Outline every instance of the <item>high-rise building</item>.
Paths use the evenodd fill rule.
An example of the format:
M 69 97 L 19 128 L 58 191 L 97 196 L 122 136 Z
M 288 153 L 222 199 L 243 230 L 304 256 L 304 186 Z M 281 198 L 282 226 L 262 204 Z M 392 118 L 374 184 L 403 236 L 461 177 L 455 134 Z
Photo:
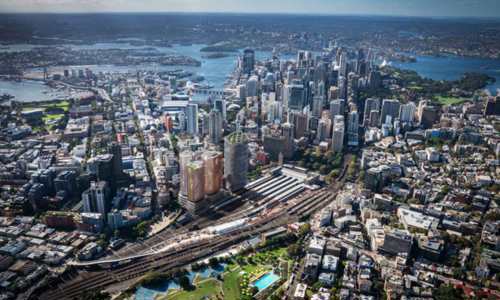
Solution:
M 76 191 L 77 191 L 76 180 L 77 175 L 75 170 L 65 170 L 61 172 L 60 172 L 54 180 L 54 182 L 55 190 L 57 194 L 63 192 L 65 193 L 65 196 L 70 197 L 74 195 L 75 195 Z
M 99 181 L 97 182 L 91 182 L 90 188 L 83 192 L 82 194 L 83 208 L 84 212 L 95 212 L 99 213 L 103 216 L 105 216 L 110 207 L 111 194 L 107 182 L 103 181 Z
M 247 81 L 246 86 L 246 96 L 249 97 L 253 97 L 257 96 L 258 92 L 258 87 L 259 81 L 258 77 L 254 75 L 255 76 L 251 76 Z
M 202 159 L 204 163 L 205 177 L 204 181 L 205 185 L 204 189 L 206 195 L 213 195 L 219 192 L 222 186 L 223 174 L 223 156 L 221 152 L 213 151 L 207 151 L 202 154 Z
M 317 142 L 319 143 L 324 141 L 330 137 L 330 131 L 331 123 L 330 119 L 320 119 L 318 123 L 318 125 L 316 137 Z
M 232 133 L 225 138 L 224 149 L 224 176 L 226 188 L 231 191 L 236 191 L 243 188 L 247 183 L 248 161 L 249 152 L 248 147 L 248 137 L 242 132 L 237 131 Z
M 359 116 L 357 111 L 352 111 L 348 113 L 347 130 L 347 141 L 349 146 L 358 146 L 359 142 L 358 132 L 359 128 Z
M 187 197 L 188 201 L 192 202 L 196 202 L 204 200 L 205 195 L 205 172 L 204 165 L 203 161 L 198 160 L 192 161 L 188 163 L 186 167 L 187 169 Z
M 218 110 L 220 112 L 222 116 L 222 120 L 225 120 L 226 118 L 227 109 L 226 106 L 226 101 L 223 99 L 215 99 L 214 104 L 214 109 Z
M 298 82 L 293 82 L 295 83 L 285 85 L 283 91 L 283 102 L 286 110 L 300 110 L 300 111 L 304 108 L 305 104 L 305 92 L 303 84 L 299 84 Z
M 180 196 L 187 197 L 188 189 L 187 183 L 188 181 L 188 172 L 187 168 L 188 164 L 193 158 L 193 153 L 190 151 L 184 151 L 179 154 L 179 166 L 180 184 L 180 188 L 179 192 Z
M 213 109 L 209 114 L 209 124 L 208 133 L 210 142 L 214 144 L 218 144 L 221 141 L 222 137 L 222 125 L 223 127 L 222 115 L 220 111 L 216 109 Z
M 199 131 L 198 124 L 198 105 L 195 103 L 189 103 L 186 108 L 187 126 L 187 132 L 192 135 L 198 135 L 198 129 Z
M 340 115 L 336 115 L 334 119 L 333 129 L 332 136 L 332 151 L 335 152 L 342 152 L 343 148 L 344 140 L 344 134 L 345 130 L 344 117 Z
M 388 116 L 390 117 L 391 123 L 399 116 L 400 102 L 396 99 L 384 99 L 382 103 L 381 112 L 381 116 L 380 123 L 383 124 L 387 122 L 388 120 Z
M 323 96 L 314 96 L 313 101 L 312 115 L 315 117 L 320 118 L 324 103 L 324 99 Z
M 345 100 L 343 99 L 336 99 L 330 101 L 330 115 L 331 119 L 334 119 L 336 115 L 344 115 Z
M 101 154 L 103 155 L 98 155 L 91 158 L 87 161 L 87 167 L 90 173 L 95 174 L 98 180 L 102 181 L 113 182 L 117 179 L 113 177 L 113 154 Z
M 364 112 L 363 121 L 363 125 L 366 126 L 371 126 L 370 122 L 370 113 L 375 110 L 378 111 L 380 111 L 380 103 L 379 99 L 371 98 L 369 98 L 365 100 Z
M 254 50 L 250 49 L 245 49 L 243 52 L 242 65 L 242 69 L 243 73 L 248 74 L 249 74 L 254 70 L 255 62 L 255 54 Z
M 329 101 L 334 100 L 339 98 L 339 91 L 338 87 L 334 86 L 331 86 L 328 92 L 328 99 Z
M 413 102 L 409 102 L 409 103 L 401 105 L 400 108 L 399 114 L 399 118 L 402 123 L 408 123 L 413 122 L 416 111 L 416 106 Z
M 294 138 L 299 139 L 306 136 L 309 130 L 309 121 L 308 114 L 303 112 L 293 111 L 295 112 L 290 112 L 290 121 L 293 125 L 294 129 Z
M 123 170 L 122 151 L 121 147 L 118 143 L 114 142 L 112 142 L 110 146 L 110 152 L 113 156 L 112 161 L 113 174 L 113 178 L 115 178 L 115 180 L 122 178 L 124 174 L 123 175 Z
M 339 76 L 338 83 L 338 92 L 339 98 L 343 99 L 347 99 L 348 93 L 348 85 L 347 78 L 343 76 Z

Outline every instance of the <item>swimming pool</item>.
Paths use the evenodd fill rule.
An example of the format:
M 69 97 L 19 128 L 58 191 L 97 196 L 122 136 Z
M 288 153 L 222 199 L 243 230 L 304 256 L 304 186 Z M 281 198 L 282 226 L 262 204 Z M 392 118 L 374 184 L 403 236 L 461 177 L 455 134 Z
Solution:
M 277 281 L 278 279 L 279 281 L 280 276 L 272 272 L 270 272 L 263 275 L 252 284 L 256 287 L 258 287 L 257 288 L 259 292 L 267 288 Z

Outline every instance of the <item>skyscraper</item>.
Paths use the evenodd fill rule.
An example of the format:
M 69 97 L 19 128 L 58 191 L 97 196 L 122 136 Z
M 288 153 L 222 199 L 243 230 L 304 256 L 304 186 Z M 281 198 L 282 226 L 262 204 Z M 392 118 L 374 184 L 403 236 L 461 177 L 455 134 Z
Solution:
M 399 118 L 402 123 L 413 122 L 416 111 L 416 106 L 413 102 L 409 102 L 409 103 L 401 105 L 400 108 L 399 114 Z
M 349 146 L 358 146 L 359 142 L 358 134 L 359 124 L 359 116 L 357 111 L 352 111 L 348 114 L 347 129 L 347 142 Z
M 194 103 L 189 103 L 186 109 L 187 125 L 187 132 L 192 135 L 198 135 L 198 105 Z
M 216 109 L 213 109 L 209 114 L 209 138 L 210 142 L 214 144 L 218 144 L 221 141 L 222 137 L 222 126 L 223 124 L 222 119 L 222 115 L 220 111 Z
M 290 110 L 302 110 L 305 105 L 305 92 L 303 84 L 299 84 L 299 83 L 295 81 L 291 84 L 284 85 L 283 96 L 283 100 L 285 109 Z
M 391 123 L 399 116 L 400 102 L 396 99 L 384 99 L 382 103 L 380 124 L 381 123 L 382 124 L 386 123 L 388 115 L 391 119 Z
M 315 117 L 319 118 L 321 115 L 322 110 L 323 108 L 324 100 L 323 96 L 314 96 L 313 100 L 313 104 L 312 115 Z
M 224 149 L 224 176 L 226 188 L 231 191 L 236 191 L 244 187 L 247 183 L 248 161 L 249 150 L 248 149 L 248 137 L 243 133 L 238 131 L 233 133 L 232 133 L 225 138 Z
M 342 152 L 343 148 L 344 140 L 344 134 L 345 130 L 344 117 L 340 115 L 336 115 L 334 119 L 332 138 L 332 151 L 337 153 L 338 152 Z
M 110 202 L 111 197 L 107 182 L 103 181 L 96 182 L 91 182 L 91 187 L 82 193 L 83 207 L 84 212 L 95 212 L 99 213 L 104 217 L 110 207 Z
M 192 202 L 196 202 L 204 200 L 205 195 L 205 172 L 204 165 L 203 161 L 197 160 L 188 163 L 186 167 L 187 169 L 187 197 L 188 201 Z
M 343 99 L 336 99 L 330 101 L 330 113 L 331 119 L 334 119 L 336 115 L 343 115 L 344 113 L 345 100 Z
M 219 192 L 222 186 L 223 172 L 223 158 L 222 153 L 215 151 L 207 151 L 202 154 L 202 159 L 204 163 L 205 177 L 204 181 L 205 185 L 204 189 L 206 195 L 213 195 Z
M 249 74 L 253 71 L 255 63 L 255 54 L 254 50 L 250 49 L 245 49 L 243 52 L 242 65 L 242 69 L 243 73 L 248 74 Z
M 246 96 L 249 97 L 253 97 L 257 96 L 258 90 L 258 86 L 259 80 L 257 76 L 251 76 L 248 80 L 246 84 Z
M 305 137 L 308 132 L 309 127 L 309 121 L 308 114 L 301 112 L 296 111 L 294 112 L 290 112 L 290 120 L 293 125 L 294 129 L 294 137 L 297 139 L 301 139 L 299 138 Z
M 379 99 L 371 98 L 369 98 L 365 100 L 364 114 L 363 119 L 363 125 L 366 126 L 371 126 L 370 122 L 369 124 L 370 117 L 370 113 L 375 110 L 378 111 L 380 110 L 380 103 Z

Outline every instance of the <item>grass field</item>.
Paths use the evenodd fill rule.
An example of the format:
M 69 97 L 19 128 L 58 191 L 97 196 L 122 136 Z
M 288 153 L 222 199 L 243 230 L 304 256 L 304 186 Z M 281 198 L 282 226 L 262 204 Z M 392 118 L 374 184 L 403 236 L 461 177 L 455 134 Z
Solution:
M 240 264 L 233 262 L 228 264 L 225 271 L 222 275 L 222 279 L 212 278 L 203 279 L 196 276 L 193 282 L 195 289 L 190 291 L 180 290 L 171 290 L 166 294 L 155 297 L 155 300 L 195 300 L 210 299 L 239 300 L 243 298 L 240 282 L 242 277 L 241 272 L 245 271 L 247 278 L 251 278 L 268 271 L 271 270 L 271 264 L 273 264 L 280 258 L 284 259 L 288 261 L 290 260 L 287 254 L 286 248 L 279 248 L 259 253 L 252 256 L 252 263 L 246 263 Z
M 239 267 L 225 274 L 224 279 L 223 285 L 224 299 L 232 300 L 236 300 L 240 299 L 239 277 L 239 274 L 241 270 Z
M 441 96 L 437 96 L 437 101 L 442 105 L 455 105 L 460 104 L 466 101 L 467 101 L 467 99 L 454 97 Z
M 213 278 L 209 278 L 201 281 L 196 284 L 196 289 L 192 291 L 186 291 L 182 290 L 171 292 L 169 292 L 166 296 L 158 297 L 159 300 L 199 300 L 207 298 L 212 298 L 216 299 L 216 295 L 218 294 L 222 297 L 221 288 L 221 283 L 217 280 Z

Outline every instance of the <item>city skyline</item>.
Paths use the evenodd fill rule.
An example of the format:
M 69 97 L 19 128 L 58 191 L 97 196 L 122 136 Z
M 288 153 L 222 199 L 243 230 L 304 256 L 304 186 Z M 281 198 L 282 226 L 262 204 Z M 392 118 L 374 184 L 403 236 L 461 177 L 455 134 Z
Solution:
M 437 2 L 429 0 L 419 1 L 410 0 L 406 1 L 382 0 L 377 1 L 369 0 L 357 0 L 353 1 L 341 0 L 330 1 L 322 0 L 303 1 L 299 0 L 287 1 L 285 5 L 280 1 L 273 0 L 265 1 L 260 0 L 249 2 L 239 0 L 235 1 L 223 0 L 219 1 L 207 0 L 209 1 L 189 0 L 185 1 L 175 0 L 162 1 L 158 0 L 149 0 L 140 2 L 129 0 L 112 0 L 108 1 L 92 0 L 79 1 L 71 0 L 22 0 L 18 1 L 0 1 L 0 12 L 9 13 L 137 13 L 153 12 L 164 13 L 182 12 L 187 13 L 266 13 L 318 15 L 362 15 L 385 16 L 441 17 L 500 18 L 500 4 L 494 0 L 479 1 L 471 0 L 446 0 Z

